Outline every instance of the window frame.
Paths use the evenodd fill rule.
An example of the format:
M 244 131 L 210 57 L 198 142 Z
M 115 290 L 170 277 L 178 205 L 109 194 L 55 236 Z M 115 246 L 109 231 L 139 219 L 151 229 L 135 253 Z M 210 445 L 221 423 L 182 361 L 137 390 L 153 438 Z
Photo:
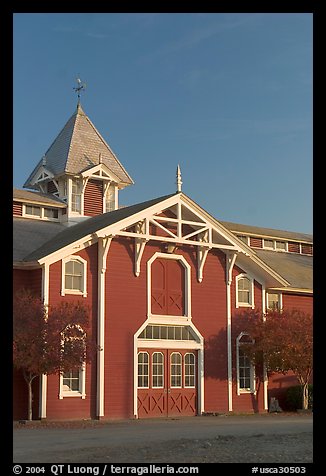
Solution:
M 165 374 L 164 376 L 165 367 L 164 356 L 163 352 L 159 351 L 156 351 L 152 353 L 152 363 L 151 382 L 151 388 L 156 389 L 160 389 L 164 388 L 164 382 Z M 154 377 L 161 377 L 162 379 L 162 385 L 154 385 Z M 154 362 L 154 356 L 160 354 L 162 358 L 162 362 Z M 161 368 L 161 373 L 154 373 L 154 365 L 160 366 Z
M 78 295 L 85 297 L 87 297 L 87 261 L 81 257 L 75 255 L 71 255 L 64 258 L 63 257 L 62 262 L 61 291 L 61 295 L 63 296 L 67 294 Z M 82 264 L 82 290 L 72 289 L 66 288 L 65 283 L 65 278 L 66 274 L 65 270 L 66 264 L 71 261 L 76 261 Z
M 65 391 L 63 382 L 64 376 L 64 372 L 60 372 L 59 389 L 59 399 L 62 399 L 68 397 L 78 397 L 82 399 L 86 399 L 86 366 L 84 362 L 79 370 L 79 390 L 66 390 Z
M 251 276 L 246 273 L 242 273 L 236 276 L 236 308 L 243 307 L 249 307 L 253 309 L 254 309 L 254 280 Z M 249 282 L 249 303 L 240 301 L 239 298 L 239 281 L 242 279 L 247 279 Z
M 266 310 L 274 310 L 274 309 L 269 307 L 269 296 L 270 294 L 274 295 L 278 295 L 278 309 L 275 310 L 280 311 L 281 311 L 283 306 L 283 304 L 282 293 L 276 292 L 268 292 L 267 290 L 266 295 Z
M 191 309 L 191 267 L 184 257 L 178 254 L 172 254 L 157 252 L 147 261 L 147 319 L 154 319 L 158 323 L 166 323 L 168 322 L 173 323 L 174 321 L 179 323 L 183 321 L 191 320 L 192 316 Z M 155 260 L 160 258 L 164 259 L 168 259 L 179 260 L 185 269 L 184 272 L 184 314 L 183 316 L 179 315 L 175 316 L 171 315 L 165 315 L 153 314 L 152 311 L 151 292 L 152 288 L 152 265 Z
M 183 355 L 184 362 L 184 388 L 196 388 L 196 356 L 194 352 L 188 352 Z M 186 385 L 186 377 L 193 377 L 194 381 L 194 384 L 192 385 Z M 188 355 L 192 355 L 194 359 L 194 361 L 192 364 L 186 363 L 186 358 Z M 193 369 L 193 374 L 190 374 L 186 372 L 186 365 L 191 366 Z
M 252 394 L 256 395 L 255 368 L 252 362 L 250 362 L 250 388 L 241 388 L 240 385 L 240 365 L 239 361 L 240 353 L 240 349 L 242 344 L 241 341 L 242 337 L 247 336 L 251 338 L 253 344 L 253 340 L 248 333 L 244 332 L 242 332 L 237 336 L 236 341 L 236 360 L 237 382 L 237 395 L 246 394 Z
M 178 388 L 178 389 L 182 388 L 183 380 L 183 363 L 182 354 L 179 352 L 172 352 L 170 355 L 170 376 L 169 388 L 174 389 Z M 172 385 L 172 377 L 180 377 L 180 385 Z M 177 365 L 180 369 L 180 374 L 178 374 L 172 373 L 172 365 Z M 178 355 L 180 358 L 180 363 L 174 363 L 172 362 L 172 358 L 174 355 Z
M 262 248 L 267 250 L 271 250 L 279 252 L 288 252 L 288 241 L 280 239 L 267 238 L 263 238 Z M 285 245 L 285 247 L 284 249 L 280 248 L 277 248 L 277 243 L 281 243 Z M 266 243 L 264 243 L 268 241 L 268 242 L 272 242 L 272 246 L 266 246 Z
M 149 353 L 146 351 L 138 351 L 137 356 L 137 388 L 140 389 L 149 389 L 150 387 L 150 360 Z M 144 375 L 147 376 L 147 386 L 139 386 L 139 377 L 144 377 Z M 140 375 L 139 372 L 139 365 L 147 365 L 147 374 L 144 374 Z M 146 354 L 147 356 L 147 363 L 141 362 L 140 364 L 139 359 L 140 354 Z

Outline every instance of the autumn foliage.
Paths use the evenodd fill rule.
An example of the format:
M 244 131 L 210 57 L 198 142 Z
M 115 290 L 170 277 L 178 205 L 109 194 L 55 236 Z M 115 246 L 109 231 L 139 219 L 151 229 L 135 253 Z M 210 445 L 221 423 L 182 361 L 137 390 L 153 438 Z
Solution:
M 245 329 L 252 338 L 254 342 L 246 346 L 246 353 L 253 361 L 257 365 L 265 364 L 268 372 L 284 373 L 291 371 L 294 373 L 303 389 L 303 408 L 308 409 L 308 384 L 312 375 L 313 365 L 313 316 L 296 309 L 275 311 L 269 310 L 263 320 L 261 312 L 254 310 L 250 310 L 242 316 L 241 322 L 242 330 Z
M 29 390 L 29 405 L 28 418 L 32 419 L 32 395 L 31 385 L 33 380 L 43 374 L 53 374 L 77 369 L 81 367 L 82 363 L 91 361 L 97 348 L 92 338 L 89 320 L 89 309 L 81 301 L 71 302 L 64 302 L 57 306 L 46 308 L 40 299 L 34 296 L 29 292 L 25 290 L 19 292 L 15 297 L 13 305 L 13 361 L 14 367 L 21 370 Z

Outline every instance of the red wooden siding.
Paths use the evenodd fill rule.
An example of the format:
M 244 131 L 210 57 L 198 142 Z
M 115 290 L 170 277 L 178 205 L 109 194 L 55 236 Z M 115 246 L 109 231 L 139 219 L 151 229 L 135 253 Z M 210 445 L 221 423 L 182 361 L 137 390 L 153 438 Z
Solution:
M 290 309 L 297 309 L 303 312 L 308 313 L 313 313 L 313 297 L 308 295 L 292 294 L 288 293 L 290 294 L 283 293 L 282 299 L 283 303 L 283 308 L 287 310 Z
M 13 202 L 13 215 L 20 216 L 22 216 L 22 203 L 18 202 Z
M 84 195 L 84 215 L 89 216 L 93 216 L 98 215 L 103 213 L 103 183 L 102 181 L 90 179 L 87 183 Z
M 185 269 L 183 265 L 178 260 L 164 259 L 156 259 L 151 266 L 151 273 L 152 283 L 151 296 L 152 308 L 151 310 L 153 314 L 170 315 L 178 315 L 183 316 L 185 311 L 184 304 Z
M 288 250 L 289 252 L 300 253 L 300 244 L 296 242 L 289 242 L 288 245 Z
M 253 247 L 262 248 L 262 239 L 257 237 L 250 237 L 250 246 Z
M 92 363 L 86 365 L 86 398 L 82 399 L 79 397 L 67 397 L 59 400 L 59 375 L 49 375 L 47 381 L 47 417 L 49 420 L 58 419 L 71 419 L 92 418 L 96 418 L 96 357 Z M 61 296 L 61 260 L 50 265 L 49 278 L 49 301 L 50 305 L 54 305 L 64 301 L 67 302 L 80 300 L 90 307 L 91 326 L 93 335 L 96 339 L 97 326 L 97 245 L 95 244 L 75 254 L 87 260 L 87 297 L 66 294 L 65 296 Z
M 13 294 L 15 294 L 18 290 L 23 289 L 28 289 L 32 291 L 36 296 L 41 297 L 42 283 L 42 271 L 40 268 L 33 270 L 27 270 L 13 269 Z

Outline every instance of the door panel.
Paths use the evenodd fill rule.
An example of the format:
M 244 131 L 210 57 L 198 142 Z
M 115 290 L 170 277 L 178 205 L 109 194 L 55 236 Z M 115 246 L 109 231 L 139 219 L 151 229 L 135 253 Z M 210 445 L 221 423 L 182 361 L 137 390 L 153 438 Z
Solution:
M 186 416 L 197 415 L 197 397 L 196 352 L 189 350 L 145 349 L 140 349 L 138 353 L 138 370 L 140 374 L 138 376 L 138 383 L 144 387 L 138 389 L 137 397 L 139 418 L 153 417 Z

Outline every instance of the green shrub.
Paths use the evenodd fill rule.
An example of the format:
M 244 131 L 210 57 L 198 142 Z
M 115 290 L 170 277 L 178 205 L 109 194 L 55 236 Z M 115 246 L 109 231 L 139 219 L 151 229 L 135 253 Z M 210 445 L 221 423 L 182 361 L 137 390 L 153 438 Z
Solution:
M 285 399 L 287 408 L 290 410 L 295 410 L 302 409 L 302 388 L 303 387 L 300 385 L 290 387 L 286 390 L 286 394 Z M 308 388 L 308 408 L 311 409 L 313 408 L 313 385 L 309 383 Z

